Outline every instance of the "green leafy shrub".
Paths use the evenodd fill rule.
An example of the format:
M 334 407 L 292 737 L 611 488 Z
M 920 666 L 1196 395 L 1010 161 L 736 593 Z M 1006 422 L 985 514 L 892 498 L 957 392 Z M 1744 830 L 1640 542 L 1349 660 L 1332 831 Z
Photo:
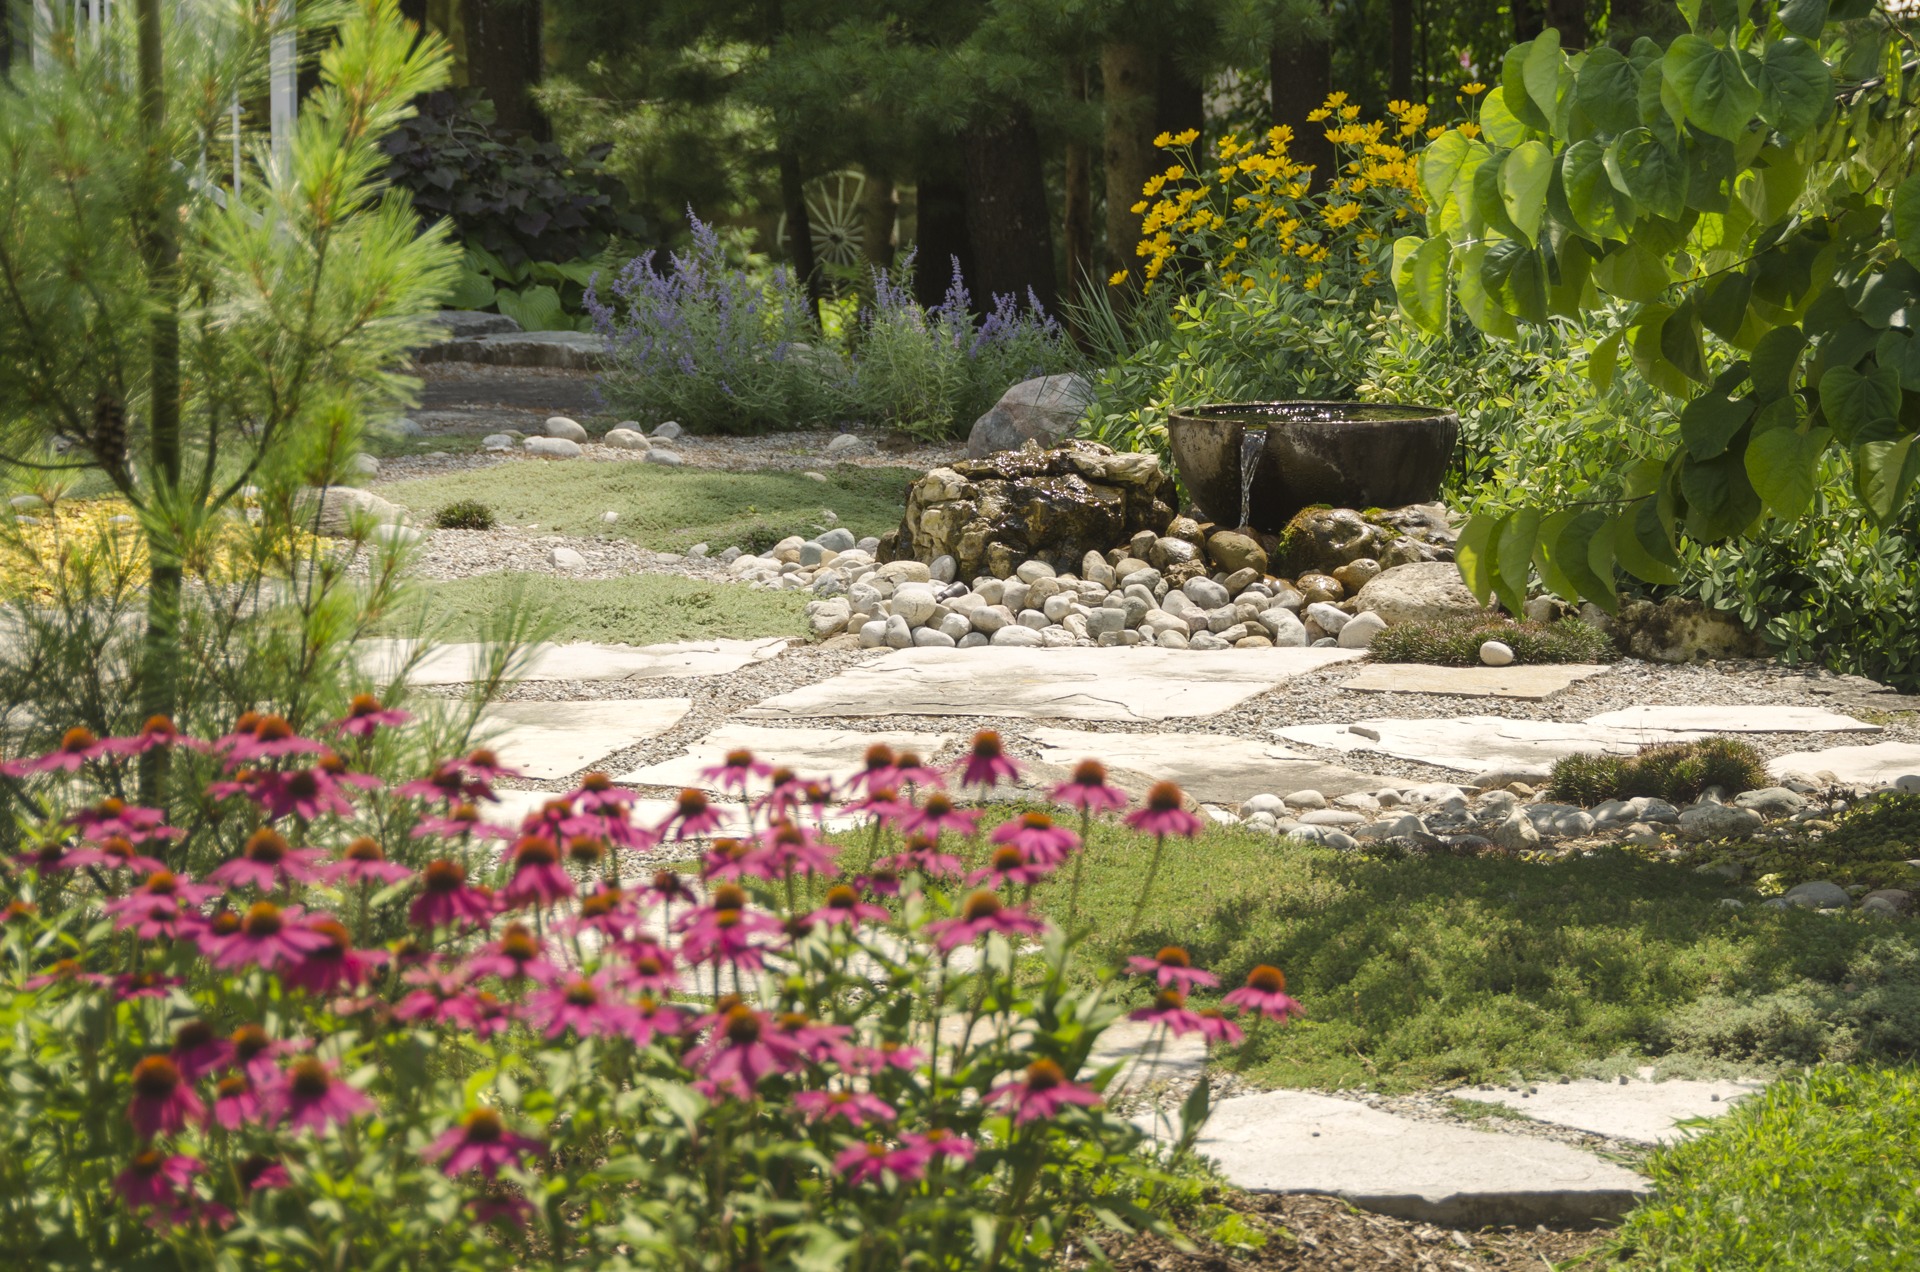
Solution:
M 1677 805 L 1695 801 L 1707 788 L 1716 786 L 1733 793 L 1770 785 L 1764 759 L 1750 743 L 1731 737 L 1712 737 L 1695 741 L 1648 745 L 1630 757 L 1586 753 L 1567 757 L 1554 764 L 1549 783 L 1550 797 L 1586 807 L 1614 799 L 1656 797 Z
M 490 506 L 478 500 L 463 499 L 451 502 L 439 508 L 434 515 L 434 525 L 440 529 L 481 531 L 492 530 L 496 523 L 495 515 Z
M 1493 639 L 1510 645 L 1519 664 L 1613 662 L 1619 655 L 1611 639 L 1592 624 L 1568 617 L 1551 624 L 1506 619 L 1411 622 L 1392 626 L 1376 636 L 1369 655 L 1374 661 L 1394 663 L 1426 663 L 1456 666 L 1480 665 L 1480 645 Z

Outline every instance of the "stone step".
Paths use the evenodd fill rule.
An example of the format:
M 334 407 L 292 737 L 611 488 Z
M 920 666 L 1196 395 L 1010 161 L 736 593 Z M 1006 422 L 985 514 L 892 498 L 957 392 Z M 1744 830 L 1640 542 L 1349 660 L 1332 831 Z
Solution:
M 1454 1093 L 1457 1098 L 1501 1105 L 1536 1120 L 1618 1139 L 1651 1145 L 1670 1142 L 1692 1135 L 1697 1128 L 1682 1126 L 1682 1122 L 1723 1116 L 1740 1099 L 1761 1089 L 1764 1084 L 1754 1081 L 1642 1080 L 1625 1082 L 1584 1079 L 1569 1082 L 1533 1084 L 1515 1090 L 1489 1086 L 1462 1089 Z
M 606 339 L 595 333 L 564 331 L 520 332 L 460 337 L 414 350 L 412 356 L 415 363 L 462 362 L 511 367 L 583 370 L 602 370 L 611 365 Z

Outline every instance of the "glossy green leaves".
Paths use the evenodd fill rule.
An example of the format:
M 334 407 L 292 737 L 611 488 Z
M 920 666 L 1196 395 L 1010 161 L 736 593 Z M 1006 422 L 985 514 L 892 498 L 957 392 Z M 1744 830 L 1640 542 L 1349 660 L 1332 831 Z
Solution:
M 1687 120 L 1704 132 L 1731 140 L 1741 138 L 1762 102 L 1760 91 L 1749 78 L 1740 52 L 1691 33 L 1675 38 L 1661 62 L 1664 81 L 1673 88 L 1685 108 Z

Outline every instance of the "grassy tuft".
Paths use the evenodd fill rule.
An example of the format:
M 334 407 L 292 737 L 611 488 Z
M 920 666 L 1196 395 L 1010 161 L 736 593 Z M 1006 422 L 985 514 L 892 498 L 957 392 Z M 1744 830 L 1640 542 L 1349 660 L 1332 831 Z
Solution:
M 1628 1217 L 1618 1240 L 1629 1266 L 1680 1272 L 1736 1272 L 1741 1269 L 1911 1268 L 1920 1240 L 1920 1073 L 1904 1068 L 1890 1071 L 1826 1070 L 1789 1079 L 1740 1104 L 1699 1137 L 1659 1151 L 1648 1162 L 1655 1194 Z
M 499 573 L 433 583 L 426 593 L 429 617 L 447 622 L 446 638 L 457 640 L 484 640 L 493 617 L 514 598 L 544 615 L 553 626 L 553 640 L 590 641 L 639 645 L 683 640 L 805 635 L 803 594 L 753 589 L 743 584 L 710 582 L 671 575 L 636 575 L 610 579 L 574 579 L 553 576 Z
M 1471 666 L 1480 665 L 1480 646 L 1488 640 L 1498 640 L 1513 648 L 1517 664 L 1612 662 L 1618 655 L 1610 638 L 1596 627 L 1570 617 L 1550 625 L 1505 619 L 1421 622 L 1394 625 L 1376 636 L 1369 653 L 1376 662 Z
M 497 520 L 492 510 L 486 503 L 472 499 L 462 499 L 444 505 L 435 512 L 433 522 L 438 529 L 484 531 L 493 529 Z
M 682 551 L 696 543 L 708 542 L 716 552 L 734 544 L 751 551 L 763 550 L 792 533 L 808 534 L 838 524 L 862 537 L 880 534 L 901 521 L 906 486 L 921 474 L 914 470 L 822 466 L 825 484 L 795 472 L 741 472 L 689 467 L 674 469 L 642 462 L 577 460 L 557 462 L 512 460 L 482 468 L 380 486 L 380 496 L 412 508 L 438 507 L 455 500 L 484 500 L 507 525 L 537 524 L 544 530 L 569 535 L 622 537 L 654 550 Z M 615 525 L 601 522 L 606 511 L 620 514 Z M 830 509 L 838 520 L 828 522 L 822 511 Z
M 1585 754 L 1566 757 L 1555 764 L 1549 782 L 1550 798 L 1587 807 L 1609 800 L 1651 796 L 1679 805 L 1696 800 L 1709 787 L 1718 786 L 1731 793 L 1770 786 L 1764 758 L 1750 743 L 1730 737 L 1715 737 L 1689 742 L 1648 745 L 1631 757 Z

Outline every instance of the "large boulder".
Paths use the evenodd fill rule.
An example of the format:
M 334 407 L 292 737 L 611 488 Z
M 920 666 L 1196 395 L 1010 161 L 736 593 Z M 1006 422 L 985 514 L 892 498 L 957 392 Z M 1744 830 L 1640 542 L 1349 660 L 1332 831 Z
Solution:
M 1074 433 L 1092 397 L 1089 383 L 1076 374 L 1064 374 L 1030 379 L 1008 388 L 999 401 L 972 426 L 967 445 L 967 457 L 977 460 L 1002 451 L 1016 451 L 1030 441 L 1046 448 Z
M 1710 609 L 1696 600 L 1674 597 L 1661 602 L 1635 601 L 1623 605 L 1612 625 L 1617 642 L 1634 657 L 1656 662 L 1681 663 L 1699 660 L 1766 657 L 1767 644 L 1729 612 Z
M 296 510 L 302 518 L 311 518 L 314 532 L 320 536 L 341 538 L 354 536 L 356 525 L 396 525 L 406 520 L 407 510 L 370 492 L 352 487 L 331 486 L 322 490 L 303 491 L 296 503 Z
M 1075 439 L 1047 451 L 1030 442 L 1021 449 L 935 469 L 909 487 L 903 523 L 882 540 L 879 559 L 927 562 L 951 555 L 961 579 L 987 574 L 1005 579 L 1027 560 L 1038 559 L 1068 569 L 1076 568 L 1089 551 L 1101 553 L 1144 530 L 1160 536 L 1174 519 L 1175 487 L 1153 454 L 1118 453 L 1098 443 Z
M 1362 587 L 1356 599 L 1358 611 L 1376 613 L 1390 625 L 1458 619 L 1475 620 L 1490 615 L 1466 586 L 1456 565 L 1450 562 L 1406 563 L 1386 569 Z
M 1365 559 L 1387 566 L 1452 560 L 1458 536 L 1442 504 L 1416 504 L 1399 508 L 1361 510 L 1320 506 L 1304 509 L 1291 520 L 1280 536 L 1274 564 L 1290 575 L 1313 572 L 1331 574 L 1354 561 Z

